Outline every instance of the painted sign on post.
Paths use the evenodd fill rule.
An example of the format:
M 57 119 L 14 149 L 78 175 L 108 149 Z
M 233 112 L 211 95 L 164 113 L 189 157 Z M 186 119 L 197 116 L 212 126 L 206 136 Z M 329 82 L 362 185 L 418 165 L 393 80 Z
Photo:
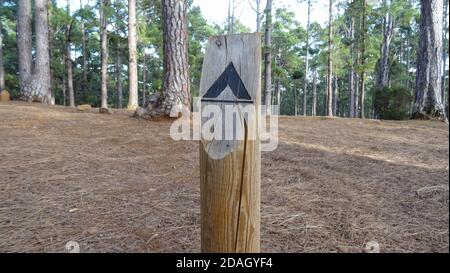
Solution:
M 260 248 L 260 143 L 258 129 L 258 123 L 260 119 L 261 69 L 261 37 L 260 33 L 210 37 L 204 59 L 200 88 L 202 135 L 199 148 L 200 152 L 201 187 L 201 252 L 259 252 Z

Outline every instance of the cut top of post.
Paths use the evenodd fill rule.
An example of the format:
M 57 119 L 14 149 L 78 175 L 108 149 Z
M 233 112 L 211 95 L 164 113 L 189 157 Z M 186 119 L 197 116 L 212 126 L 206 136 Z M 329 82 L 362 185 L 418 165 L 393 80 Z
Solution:
M 260 44 L 261 38 L 261 33 L 253 33 L 251 34 L 241 34 L 222 36 L 216 36 L 210 37 L 205 54 L 200 85 L 200 94 L 201 98 L 212 98 L 212 95 L 218 96 L 222 90 L 218 89 L 214 90 L 216 93 L 211 92 L 214 88 L 224 88 L 228 86 L 232 89 L 233 93 L 237 91 L 237 89 L 241 88 L 242 93 L 234 94 L 238 100 L 250 100 L 259 105 L 257 98 L 259 96 L 258 91 L 260 84 L 255 80 L 259 80 L 260 74 L 261 50 Z

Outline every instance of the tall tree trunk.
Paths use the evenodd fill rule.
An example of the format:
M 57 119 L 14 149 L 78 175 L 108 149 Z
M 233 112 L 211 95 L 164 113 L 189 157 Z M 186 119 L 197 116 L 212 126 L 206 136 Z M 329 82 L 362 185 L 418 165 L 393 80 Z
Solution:
M 376 85 L 379 90 L 387 86 L 389 82 L 390 64 L 389 60 L 390 56 L 390 48 L 391 44 L 394 34 L 394 19 L 390 12 L 387 12 L 383 19 L 382 30 L 383 37 L 383 41 L 381 47 L 381 56 L 380 58 L 378 72 Z M 384 0 L 382 5 L 386 8 L 390 7 L 390 0 Z
M 235 8 L 236 8 L 235 4 L 235 0 L 228 0 L 228 20 L 227 18 L 228 26 L 228 34 L 234 34 L 235 30 L 234 28 L 235 26 Z
M 354 79 L 354 74 L 351 68 L 348 73 L 348 77 L 349 77 L 348 81 L 349 95 L 349 103 L 348 105 L 349 109 L 349 113 L 348 111 L 349 118 L 354 118 L 355 116 L 355 98 Z
M 35 79 L 39 86 L 36 90 L 36 94 L 40 93 L 42 97 L 42 102 L 48 104 L 52 104 L 52 97 L 50 88 L 51 84 L 50 65 L 49 42 L 48 6 L 48 1 L 44 0 L 35 0 L 35 18 L 36 52 L 36 67 L 35 72 L 36 76 Z
M 163 38 L 164 68 L 163 91 L 158 98 L 154 100 L 147 106 L 146 111 L 137 110 L 134 114 L 142 118 L 155 119 L 166 117 L 179 118 L 181 113 L 190 111 L 190 89 L 187 39 L 188 35 L 187 22 L 187 0 L 162 0 L 163 10 Z
M 410 53 L 411 49 L 410 42 L 410 31 L 408 28 L 407 33 L 407 37 L 406 41 L 407 45 L 406 52 L 406 73 L 407 71 L 406 85 L 405 85 L 407 89 L 410 89 L 411 84 L 410 83 Z
M 231 34 L 231 0 L 228 0 L 228 9 L 227 24 L 227 33 L 230 34 Z
M 63 101 L 63 106 L 66 106 L 66 78 L 65 74 L 63 74 L 62 85 Z
M 164 117 L 179 118 L 181 113 L 190 111 L 190 89 L 187 41 L 187 0 L 162 0 L 163 8 L 163 37 L 164 45 L 163 49 L 164 55 L 164 69 L 163 92 L 157 100 L 148 105 L 147 110 L 143 115 L 140 111 L 136 111 L 136 115 L 146 118 L 159 118 Z
M 107 71 L 108 57 L 108 53 L 107 30 L 107 16 L 105 16 L 105 11 L 109 4 L 109 0 L 100 0 L 100 12 L 101 34 L 101 90 L 101 108 L 108 108 L 107 98 L 108 100 L 107 87 L 108 75 Z
M 256 32 L 260 32 L 261 22 L 261 11 L 260 13 L 261 0 L 253 0 L 251 1 L 249 0 L 249 3 L 252 9 L 255 11 L 256 15 Z M 252 2 L 255 2 L 255 6 L 252 5 Z
M 338 104 L 338 80 L 337 76 L 334 76 L 333 79 L 333 112 L 332 110 L 333 116 L 336 116 L 337 112 Z
M 309 40 L 310 22 L 311 4 L 311 0 L 308 0 L 307 24 L 306 31 L 306 55 L 305 66 L 304 81 L 303 92 L 304 90 L 303 97 L 303 116 L 306 116 L 307 110 L 306 112 L 307 102 L 307 98 L 308 82 L 309 62 Z
M 366 60 L 365 51 L 366 27 L 366 0 L 362 0 L 362 15 L 361 22 L 362 20 L 361 27 L 362 31 L 361 32 L 361 62 L 360 83 L 360 94 L 361 92 L 360 99 L 360 116 L 363 120 L 365 117 L 365 64 Z
M 281 107 L 281 85 L 280 80 L 281 79 L 277 78 L 275 84 L 275 92 L 278 106 L 279 106 L 280 109 Z
M 18 56 L 19 76 L 20 94 L 21 98 L 25 100 L 29 100 L 27 93 L 23 93 L 25 90 L 25 84 L 29 81 L 32 74 L 32 47 L 31 24 L 32 17 L 31 8 L 31 1 L 27 0 L 18 0 L 17 17 L 21 19 L 17 21 L 17 36 Z
M 266 112 L 269 116 L 271 113 L 271 100 L 272 80 L 271 76 L 272 70 L 271 72 L 272 60 L 271 48 L 272 24 L 272 0 L 267 0 L 266 10 L 265 11 L 266 15 L 265 30 L 264 62 L 265 66 L 264 69 L 264 80 L 265 102 Z
M 261 0 L 255 0 L 256 2 L 256 32 L 260 32 L 261 26 L 261 15 L 260 8 Z
M 332 48 L 333 44 L 332 40 L 333 36 L 333 29 L 332 25 L 333 25 L 332 21 L 333 15 L 332 11 L 333 9 L 333 0 L 329 0 L 329 23 L 328 44 L 328 67 L 327 84 L 328 88 L 327 89 L 327 115 L 329 116 L 333 116 L 333 101 L 332 74 Z
M 119 109 L 121 109 L 123 105 L 123 96 L 122 77 L 122 68 L 121 49 L 121 45 L 119 40 L 117 43 L 116 62 L 116 66 L 115 70 L 116 74 L 116 98 L 117 96 L 116 107 Z
M 446 36 L 448 32 L 448 9 L 449 5 L 448 1 L 444 1 L 444 12 L 443 17 L 444 15 L 443 30 L 442 38 L 443 42 L 443 47 L 444 47 L 442 51 L 443 69 L 442 80 L 441 95 L 444 107 L 445 109 L 446 107 L 446 102 L 448 105 L 448 101 L 446 99 L 446 72 L 447 62 L 446 64 L 447 59 L 446 52 L 445 48 L 449 48 L 446 44 Z
M 138 102 L 138 82 L 137 59 L 137 44 L 136 21 L 136 0 L 128 0 L 128 29 L 129 33 L 128 38 L 129 60 L 129 68 L 128 66 L 129 77 L 128 81 L 129 85 L 129 100 L 128 104 L 127 109 L 132 110 L 136 110 L 139 105 Z
M 231 34 L 234 34 L 235 32 L 235 8 L 236 10 L 235 0 L 232 0 L 232 10 L 231 25 Z
M 276 96 L 276 83 L 275 83 L 272 94 L 271 95 L 271 105 L 275 105 L 277 97 Z
M 50 22 L 50 18 L 52 18 L 53 0 L 47 0 L 47 16 L 49 24 L 48 31 L 48 39 L 49 47 L 48 49 L 49 53 L 49 57 L 50 75 L 49 91 L 51 94 L 51 104 L 54 105 L 55 103 L 55 97 L 52 92 L 52 90 L 54 85 L 53 68 L 52 64 L 53 58 L 52 51 L 53 53 L 53 30 Z
M 328 90 L 328 78 L 326 75 L 325 79 L 324 92 L 323 96 L 324 98 L 323 104 L 324 112 L 324 116 L 327 116 L 328 114 L 328 101 L 329 97 Z
M 297 116 L 298 114 L 298 105 L 297 92 L 296 87 L 294 82 L 293 87 L 294 103 L 294 115 Z
M 21 90 L 22 98 L 28 101 L 32 101 L 41 102 L 47 104 L 53 104 L 52 95 L 50 89 L 51 80 L 50 75 L 50 70 L 49 39 L 48 11 L 47 7 L 48 3 L 47 0 L 35 0 L 35 25 L 36 47 L 36 56 L 34 73 L 33 74 L 24 85 L 23 89 Z
M 359 74 L 355 73 L 355 82 L 354 80 L 355 88 L 355 100 L 354 98 L 355 104 L 355 117 L 359 117 L 360 115 L 360 107 L 359 103 L 360 93 L 360 78 Z M 359 53 L 357 56 L 358 60 L 359 58 Z
M 69 106 L 71 107 L 75 107 L 75 100 L 73 84 L 73 71 L 71 55 L 71 38 L 72 26 L 74 21 L 72 19 L 71 21 L 67 26 L 67 30 L 66 53 L 66 57 L 67 79 L 67 87 L 69 95 Z M 67 0 L 67 11 L 70 16 L 70 0 Z
M 69 95 L 69 106 L 71 107 L 75 107 L 75 99 L 73 83 L 73 72 L 71 56 L 71 49 L 70 42 L 68 42 L 67 45 L 66 61 L 67 73 L 67 88 Z
M 273 99 L 273 103 L 271 104 L 275 105 L 275 100 L 276 102 L 276 103 L 279 107 L 280 110 L 281 106 L 281 81 L 280 76 L 277 76 L 275 80 L 274 87 Z M 282 55 L 281 48 L 278 48 L 277 51 L 274 62 L 276 67 L 281 66 L 281 59 Z
M 443 15 L 443 0 L 421 0 L 421 11 L 420 30 L 419 45 L 417 59 L 417 72 L 414 109 L 413 117 L 417 118 L 432 117 L 442 119 L 447 121 L 446 113 L 444 107 L 441 90 L 442 72 L 442 53 L 443 47 L 442 43 Z
M 360 83 L 360 116 L 363 120 L 365 117 L 365 76 L 364 72 L 362 72 L 360 78 L 361 76 Z
M 147 56 L 145 52 L 144 51 L 143 62 L 143 79 L 142 96 L 142 106 L 144 107 L 146 106 L 147 88 Z
M 0 92 L 4 89 L 5 85 L 4 69 L 3 60 L 3 42 L 2 27 L 2 23 L 0 19 Z M 3 0 L 0 0 L 0 7 L 4 6 L 3 5 Z
M 355 75 L 354 66 L 354 33 L 355 19 L 353 15 L 352 15 L 350 19 L 349 36 L 351 41 L 350 44 L 349 48 L 350 60 L 350 64 L 348 74 L 349 80 L 348 78 L 349 100 L 349 117 L 354 119 L 355 115 L 355 99 L 354 78 L 354 73 Z M 352 0 L 351 5 L 354 4 Z M 366 0 L 361 0 L 364 1 Z
M 313 71 L 313 78 L 312 95 L 312 116 L 316 116 L 317 114 L 317 72 L 315 71 Z
M 184 108 L 190 110 L 190 97 L 189 74 L 187 39 L 188 34 L 187 23 L 187 0 L 163 0 L 163 9 L 164 27 L 163 31 L 164 49 L 164 76 L 163 89 L 164 95 L 163 108 L 165 116 L 178 117 L 179 112 Z
M 82 55 L 82 70 L 83 68 L 82 75 L 82 87 L 84 100 L 87 101 L 90 93 L 88 89 L 88 71 L 87 58 L 86 41 L 86 37 L 84 20 L 85 19 L 81 18 L 80 27 L 81 35 Z M 80 9 L 83 9 L 82 0 L 80 0 Z

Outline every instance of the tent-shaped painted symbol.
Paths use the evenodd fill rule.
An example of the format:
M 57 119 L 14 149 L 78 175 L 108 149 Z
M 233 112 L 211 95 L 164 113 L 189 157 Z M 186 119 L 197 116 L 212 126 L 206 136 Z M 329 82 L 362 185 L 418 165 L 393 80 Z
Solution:
M 235 68 L 233 63 L 231 61 L 225 70 L 215 82 L 211 86 L 203 97 L 201 101 L 216 102 L 244 103 L 253 103 L 252 99 L 249 94 L 243 82 Z M 229 85 L 232 92 L 236 99 L 234 100 L 228 100 L 218 99 L 219 96 L 226 90 Z

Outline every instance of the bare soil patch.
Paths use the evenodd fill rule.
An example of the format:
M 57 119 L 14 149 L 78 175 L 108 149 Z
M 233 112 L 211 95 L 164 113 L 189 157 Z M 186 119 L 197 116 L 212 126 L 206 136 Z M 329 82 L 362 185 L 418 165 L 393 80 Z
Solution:
M 79 242 L 81 252 L 198 252 L 200 248 L 199 167 L 197 142 L 174 142 L 169 135 L 170 123 L 137 120 L 127 111 L 114 111 L 114 115 L 100 115 L 98 109 L 82 112 L 64 107 L 45 107 L 40 105 L 14 102 L 1 102 L 0 107 L 0 252 L 64 252 L 66 243 L 71 240 Z M 405 121 L 401 122 L 312 117 L 280 117 L 280 141 L 277 151 L 262 154 L 262 230 L 261 243 L 263 252 L 362 252 L 369 241 L 378 241 L 381 252 L 449 252 L 449 128 L 444 123 L 429 121 Z

